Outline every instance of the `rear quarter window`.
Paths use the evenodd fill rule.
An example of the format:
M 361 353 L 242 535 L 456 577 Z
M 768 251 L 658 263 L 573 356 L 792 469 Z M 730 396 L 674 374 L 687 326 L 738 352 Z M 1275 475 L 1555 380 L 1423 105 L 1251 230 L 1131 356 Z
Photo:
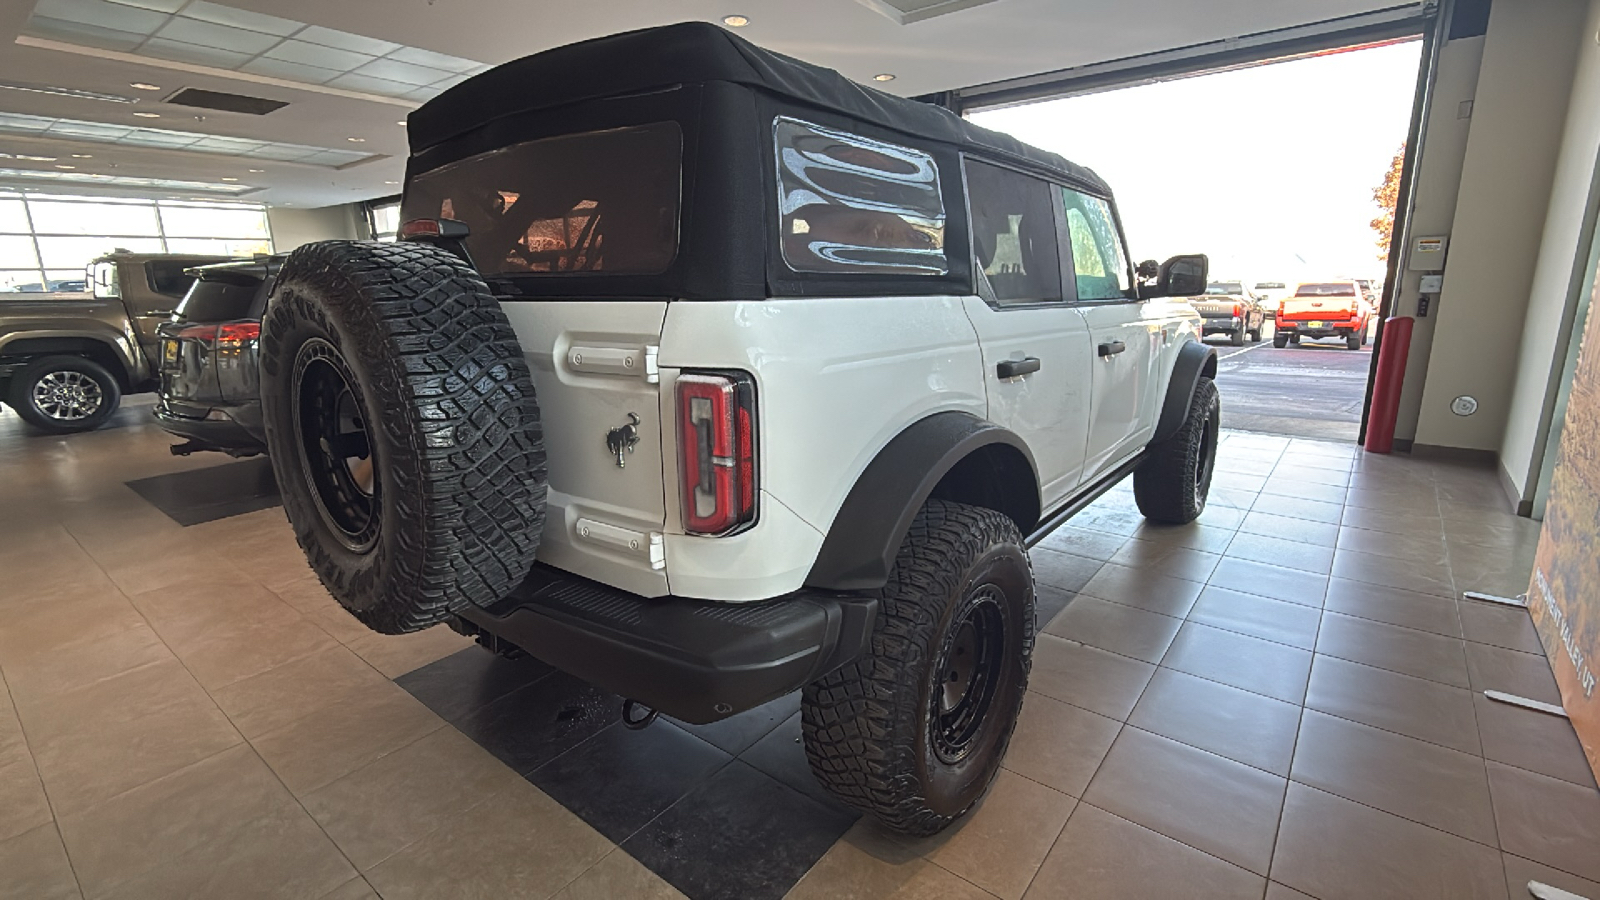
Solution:
M 183 298 L 195 281 L 195 277 L 185 274 L 184 270 L 209 263 L 215 263 L 217 259 L 173 259 L 169 260 L 153 260 L 145 264 L 148 285 L 155 293 L 176 298 Z
M 844 274 L 942 275 L 950 271 L 944 245 L 945 215 L 938 168 L 930 154 L 784 117 L 774 119 L 781 244 L 784 260 L 793 271 Z
M 261 284 L 243 284 L 212 280 L 197 280 L 175 312 L 179 320 L 193 322 L 224 322 L 248 318 L 255 316 L 254 302 L 261 288 Z

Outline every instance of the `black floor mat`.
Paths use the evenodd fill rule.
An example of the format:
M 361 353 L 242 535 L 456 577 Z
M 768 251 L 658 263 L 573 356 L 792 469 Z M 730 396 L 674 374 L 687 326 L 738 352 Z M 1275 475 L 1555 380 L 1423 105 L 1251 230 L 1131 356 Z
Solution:
M 281 505 L 269 459 L 263 456 L 206 468 L 130 481 L 126 485 L 180 525 L 189 526 Z

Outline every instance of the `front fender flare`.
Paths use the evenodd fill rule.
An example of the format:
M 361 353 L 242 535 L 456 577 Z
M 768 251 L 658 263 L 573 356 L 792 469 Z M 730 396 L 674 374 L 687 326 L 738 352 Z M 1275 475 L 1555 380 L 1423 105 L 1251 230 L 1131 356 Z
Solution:
M 860 475 L 836 515 L 806 581 L 808 587 L 845 591 L 866 590 L 882 587 L 915 516 L 943 478 L 965 458 L 987 446 L 1001 444 L 1017 450 L 1027 462 L 1035 499 L 1038 490 L 1037 469 L 1025 442 L 1010 430 L 966 412 L 946 411 L 919 420 L 888 442 Z M 1034 523 L 1018 523 L 1025 534 Z M 1039 514 L 1035 500 L 1034 518 Z
M 1217 355 L 1214 349 L 1199 342 L 1191 340 L 1184 343 L 1179 350 L 1152 441 L 1156 443 L 1167 439 L 1177 432 L 1187 416 L 1199 379 L 1203 376 L 1214 378 L 1217 370 Z

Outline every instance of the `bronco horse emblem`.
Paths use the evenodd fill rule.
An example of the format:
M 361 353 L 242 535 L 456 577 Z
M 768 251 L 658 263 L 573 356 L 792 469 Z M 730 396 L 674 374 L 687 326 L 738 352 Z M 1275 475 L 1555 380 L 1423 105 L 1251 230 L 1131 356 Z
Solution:
M 625 469 L 625 453 L 631 454 L 640 440 L 637 427 L 640 423 L 639 417 L 631 411 L 628 415 L 630 423 L 608 430 L 606 437 L 606 444 L 608 451 L 614 455 L 617 467 Z

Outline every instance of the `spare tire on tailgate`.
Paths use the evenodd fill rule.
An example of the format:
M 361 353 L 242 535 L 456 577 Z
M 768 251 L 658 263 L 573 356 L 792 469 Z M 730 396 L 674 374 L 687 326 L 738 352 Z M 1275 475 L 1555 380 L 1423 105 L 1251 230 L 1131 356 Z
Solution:
M 332 241 L 301 246 L 284 263 L 273 290 L 261 331 L 261 388 L 268 447 L 286 513 L 311 566 L 337 601 L 375 631 L 394 634 L 426 628 L 467 605 L 487 606 L 504 596 L 526 576 L 534 558 L 545 516 L 546 466 L 540 419 L 529 368 L 506 316 L 479 275 L 457 256 L 429 244 Z

